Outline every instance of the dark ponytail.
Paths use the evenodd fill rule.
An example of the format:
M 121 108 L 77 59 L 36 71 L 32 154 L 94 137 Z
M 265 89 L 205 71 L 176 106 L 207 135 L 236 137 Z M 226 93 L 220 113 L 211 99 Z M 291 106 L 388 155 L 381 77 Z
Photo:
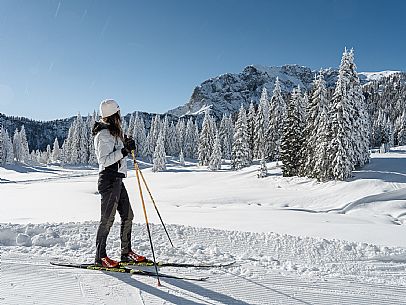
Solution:
M 108 124 L 108 129 L 110 132 L 114 137 L 118 137 L 123 141 L 124 141 L 124 137 L 123 132 L 121 125 L 121 119 L 120 112 L 116 112 L 116 113 L 106 118 L 102 118 L 104 119 L 102 120 Z

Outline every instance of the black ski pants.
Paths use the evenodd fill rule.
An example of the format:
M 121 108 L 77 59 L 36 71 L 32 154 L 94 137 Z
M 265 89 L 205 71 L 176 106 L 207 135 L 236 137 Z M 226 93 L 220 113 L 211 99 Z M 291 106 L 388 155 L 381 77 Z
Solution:
M 131 249 L 131 240 L 132 222 L 134 215 L 130 203 L 127 191 L 121 178 L 109 175 L 104 175 L 102 171 L 99 176 L 98 185 L 98 190 L 101 196 L 101 217 L 97 233 L 96 242 L 96 262 L 100 262 L 100 259 L 107 256 L 106 249 L 106 241 L 111 228 L 114 222 L 116 211 L 119 212 L 121 219 L 121 229 L 120 233 L 121 243 L 121 254 L 124 255 L 128 253 Z

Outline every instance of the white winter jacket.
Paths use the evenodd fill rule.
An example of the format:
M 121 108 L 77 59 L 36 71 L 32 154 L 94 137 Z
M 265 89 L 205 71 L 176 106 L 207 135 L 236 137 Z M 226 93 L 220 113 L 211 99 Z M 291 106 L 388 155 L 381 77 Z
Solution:
M 95 151 L 99 166 L 99 172 L 103 171 L 107 167 L 114 164 L 114 163 L 119 162 L 118 172 L 123 174 L 127 177 L 127 166 L 126 157 L 123 156 L 121 149 L 125 147 L 121 139 L 113 136 L 108 129 L 102 129 L 95 135 L 94 140 Z

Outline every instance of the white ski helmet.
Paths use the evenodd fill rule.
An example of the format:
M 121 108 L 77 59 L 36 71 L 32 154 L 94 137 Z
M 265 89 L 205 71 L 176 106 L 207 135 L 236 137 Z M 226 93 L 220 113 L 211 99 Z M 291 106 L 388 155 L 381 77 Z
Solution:
M 110 116 L 114 114 L 120 110 L 119 106 L 115 100 L 111 99 L 105 99 L 107 100 L 103 100 L 100 105 L 100 113 L 102 118 L 105 118 Z

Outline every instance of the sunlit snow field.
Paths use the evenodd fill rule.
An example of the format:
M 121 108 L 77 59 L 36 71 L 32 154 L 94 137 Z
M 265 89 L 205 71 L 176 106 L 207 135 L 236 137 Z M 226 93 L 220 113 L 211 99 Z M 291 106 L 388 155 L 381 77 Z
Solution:
M 155 288 L 155 279 L 124 275 L 116 275 L 50 266 L 51 259 L 92 262 L 100 201 L 97 191 L 97 170 L 90 168 L 61 168 L 56 166 L 28 168 L 22 167 L 0 168 L 0 249 L 2 256 L 2 298 L 9 304 L 71 304 L 73 298 L 76 304 L 271 304 L 277 303 L 286 304 L 395 304 L 404 302 L 406 295 L 406 147 L 399 147 L 386 154 L 373 154 L 371 163 L 354 174 L 354 178 L 346 182 L 335 181 L 322 183 L 306 178 L 283 178 L 278 164 L 268 163 L 268 178 L 257 179 L 258 163 L 239 171 L 229 171 L 227 164 L 222 171 L 211 172 L 191 161 L 183 167 L 170 158 L 167 172 L 152 173 L 149 164 L 141 162 L 141 167 L 176 248 L 171 248 L 146 192 L 146 201 L 158 260 L 197 262 L 236 262 L 232 267 L 210 270 L 163 268 L 163 273 L 209 276 L 209 281 L 199 283 L 168 279 L 162 288 Z M 133 236 L 134 249 L 151 257 L 134 170 L 131 170 L 125 182 L 135 214 Z M 119 224 L 115 223 L 109 238 L 108 253 L 115 259 L 119 254 Z M 70 287 L 65 298 L 58 293 L 65 286 Z

